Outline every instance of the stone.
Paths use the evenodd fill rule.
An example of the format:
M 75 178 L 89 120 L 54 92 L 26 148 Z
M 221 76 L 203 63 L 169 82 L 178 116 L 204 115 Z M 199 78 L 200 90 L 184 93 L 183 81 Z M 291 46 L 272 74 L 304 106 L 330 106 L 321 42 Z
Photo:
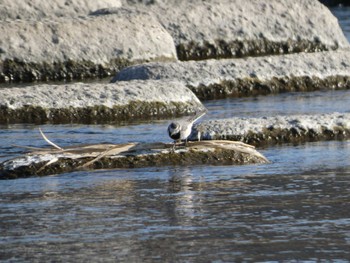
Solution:
M 82 79 L 92 77 L 104 77 L 116 72 L 127 65 L 148 61 L 155 61 L 176 60 L 176 52 L 172 37 L 153 16 L 141 11 L 119 8 L 111 15 L 97 15 L 75 18 L 57 18 L 53 20 L 48 19 L 35 21 L 16 20 L 0 22 L 0 69 L 1 73 L 0 81 L 8 80 L 15 81 L 54 80 L 71 79 Z
M 54 85 L 44 84 L 24 87 L 13 87 L 0 89 L 0 123 L 19 123 L 23 122 L 36 123 L 44 123 L 48 122 L 55 123 L 102 123 L 114 121 L 124 121 L 131 118 L 136 119 L 156 119 L 193 114 L 203 108 L 203 105 L 191 91 L 181 83 L 174 81 L 132 81 L 113 84 L 93 83 L 87 84 L 79 83 L 60 85 Z
M 312 141 L 331 140 L 341 140 L 350 138 L 350 113 L 330 113 L 328 114 L 300 115 L 267 117 L 255 118 L 235 118 L 215 120 L 204 121 L 194 126 L 190 139 L 197 140 L 199 131 L 202 140 L 231 140 L 240 141 L 257 146 L 262 146 L 286 143 L 300 143 Z
M 11 179 L 23 177 L 37 176 L 41 176 L 66 172 L 71 172 L 77 170 L 98 169 L 133 168 L 171 165 L 175 166 L 184 165 L 228 165 L 259 164 L 268 163 L 268 160 L 251 146 L 240 142 L 220 141 L 203 141 L 199 142 L 189 142 L 187 147 L 179 145 L 173 151 L 173 144 L 155 143 L 144 143 L 110 144 L 102 144 L 78 146 L 74 146 L 63 149 L 59 148 L 51 149 L 39 149 L 24 155 L 0 163 L 0 179 Z
M 255 55 L 280 54 L 300 52 L 309 52 L 325 50 L 332 50 L 349 46 L 336 18 L 332 14 L 328 8 L 316 0 L 289 0 L 285 1 L 273 0 L 268 1 L 262 0 L 210 0 L 206 1 L 186 0 L 174 1 L 162 1 L 124 1 L 123 6 L 137 6 L 143 9 L 152 11 L 170 33 L 174 39 L 177 49 L 178 56 L 180 60 L 241 57 Z
M 120 71 L 112 80 L 112 82 L 125 81 L 140 79 L 144 80 L 151 79 L 160 79 L 167 80 L 176 79 L 187 86 L 201 99 L 209 99 L 266 94 L 289 91 L 311 91 L 321 89 L 339 89 L 350 88 L 350 50 L 333 51 L 313 53 L 303 53 L 274 56 L 253 57 L 241 59 L 210 60 L 200 61 L 192 61 L 165 63 L 150 63 L 128 67 Z

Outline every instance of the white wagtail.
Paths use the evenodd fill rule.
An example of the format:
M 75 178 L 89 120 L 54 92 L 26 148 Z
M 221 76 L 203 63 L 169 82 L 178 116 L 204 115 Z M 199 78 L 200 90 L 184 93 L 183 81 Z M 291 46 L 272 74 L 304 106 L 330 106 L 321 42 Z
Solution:
M 196 114 L 196 115 L 192 116 L 189 118 L 176 122 L 172 122 L 168 127 L 168 133 L 170 137 L 174 140 L 174 145 L 173 149 L 175 149 L 176 142 L 185 141 L 185 145 L 187 146 L 187 140 L 190 135 L 192 131 L 192 127 L 195 121 L 199 119 L 207 113 L 207 109 L 204 109 Z

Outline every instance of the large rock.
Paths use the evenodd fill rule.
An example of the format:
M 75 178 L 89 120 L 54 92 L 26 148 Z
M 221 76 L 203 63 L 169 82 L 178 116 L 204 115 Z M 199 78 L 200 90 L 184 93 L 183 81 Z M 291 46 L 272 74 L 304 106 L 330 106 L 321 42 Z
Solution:
M 240 57 L 250 55 L 275 54 L 308 51 L 330 50 L 349 46 L 337 20 L 328 9 L 317 0 L 289 0 L 285 1 L 275 0 L 210 0 L 206 1 L 190 0 L 169 1 L 124 1 L 124 5 L 130 5 L 130 2 L 137 2 L 146 3 L 146 5 L 136 4 L 144 9 L 152 10 L 173 37 L 177 46 L 178 56 L 181 60 L 213 58 Z
M 1 0 L 0 5 L 0 20 L 18 19 L 31 20 L 39 20 L 43 18 L 68 17 L 70 16 L 75 17 L 81 15 L 86 15 L 92 12 L 102 8 L 114 8 L 121 7 L 121 0 L 96 0 L 92 1 L 88 0 L 76 0 L 72 1 L 62 0 L 56 0 L 52 1 L 44 0 Z
M 48 175 L 84 169 L 98 169 L 133 168 L 156 166 L 181 165 L 231 165 L 254 164 L 261 164 L 268 163 L 268 160 L 251 146 L 240 142 L 220 141 L 203 141 L 199 142 L 189 142 L 186 147 L 178 146 L 175 151 L 172 144 L 158 143 L 144 143 L 110 144 L 104 144 L 77 146 L 72 146 L 64 149 L 60 148 L 52 149 L 37 149 L 31 153 L 8 160 L 0 164 L 0 179 L 11 179 L 23 177 Z
M 323 88 L 332 89 L 350 88 L 350 51 L 345 50 L 341 51 L 335 51 L 311 53 L 302 53 L 277 56 L 259 57 L 254 57 L 242 59 L 209 60 L 166 63 L 150 63 L 126 68 L 122 70 L 114 77 L 112 81 L 125 81 L 139 79 L 163 79 L 167 80 L 176 79 L 184 83 L 191 88 L 200 99 L 209 99 L 226 97 L 231 96 L 241 96 L 272 93 L 284 91 L 310 91 Z
M 131 119 L 158 118 L 177 116 L 194 113 L 202 109 L 203 105 L 192 92 L 181 83 L 174 81 L 133 81 L 124 83 L 110 84 L 90 84 L 78 83 L 66 85 L 39 85 L 24 87 L 18 87 L 4 88 L 0 89 L 0 123 L 32 122 L 37 123 L 42 123 L 46 122 L 59 123 L 75 122 L 82 123 L 100 123 L 114 121 L 123 121 Z
M 331 113 L 329 114 L 301 115 L 287 116 L 281 116 L 254 118 L 236 118 L 204 121 L 194 127 L 193 134 L 191 135 L 192 139 L 197 140 L 199 131 L 202 139 L 209 140 L 233 140 L 240 141 L 258 146 L 269 144 L 286 143 L 297 143 L 311 141 L 345 139 L 350 139 L 350 113 Z
M 25 80 L 23 81 L 54 79 L 78 79 L 96 76 L 106 76 L 129 64 L 140 62 L 156 60 L 171 60 L 176 59 L 176 52 L 172 37 L 168 33 L 153 16 L 143 12 L 126 9 L 119 9 L 112 15 L 100 15 L 77 18 L 62 18 L 53 20 L 31 21 L 20 20 L 0 22 L 0 77 L 1 81 L 10 80 Z

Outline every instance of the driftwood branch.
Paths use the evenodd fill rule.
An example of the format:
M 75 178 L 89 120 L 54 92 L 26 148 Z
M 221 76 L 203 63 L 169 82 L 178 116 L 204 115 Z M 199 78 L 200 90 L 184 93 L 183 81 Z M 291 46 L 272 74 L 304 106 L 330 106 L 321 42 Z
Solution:
M 40 127 L 39 130 L 44 140 L 51 145 L 57 149 L 61 150 L 65 150 L 48 139 L 42 131 Z

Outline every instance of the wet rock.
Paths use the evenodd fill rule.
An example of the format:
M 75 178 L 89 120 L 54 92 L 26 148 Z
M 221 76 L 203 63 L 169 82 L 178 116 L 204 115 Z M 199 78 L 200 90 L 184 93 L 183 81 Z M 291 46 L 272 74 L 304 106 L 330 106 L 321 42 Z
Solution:
M 46 80 L 81 79 L 93 77 L 104 77 L 116 73 L 119 69 L 131 64 L 148 61 L 163 61 L 176 59 L 176 52 L 172 37 L 168 33 L 153 16 L 141 11 L 125 9 L 117 9 L 112 15 L 102 15 L 74 18 L 57 18 L 53 20 L 27 21 L 23 20 L 5 21 L 0 22 L 0 70 L 1 76 L 0 81 L 23 81 Z
M 88 14 L 93 11 L 103 8 L 112 8 L 121 7 L 121 0 L 96 0 L 92 1 L 84 0 L 76 0 L 72 1 L 60 0 L 51 1 L 43 0 L 2 0 L 0 4 L 0 20 L 20 19 L 27 20 L 39 20 L 44 18 L 67 17 L 75 17 Z
M 297 143 L 313 141 L 328 140 L 341 140 L 350 138 L 350 114 L 346 113 L 342 114 L 338 113 L 330 114 L 303 115 L 287 116 L 282 116 L 255 118 L 237 118 L 217 120 L 204 121 L 195 126 L 191 139 L 197 140 L 199 131 L 202 139 L 209 140 L 234 140 L 243 142 L 258 146 L 286 143 Z
M 189 142 L 187 147 L 181 146 L 177 146 L 175 151 L 172 150 L 173 144 L 155 143 L 150 144 L 132 143 L 116 145 L 110 144 L 104 144 L 84 146 L 77 146 L 64 149 L 39 149 L 33 152 L 4 162 L 0 164 L 0 179 L 11 179 L 23 177 L 48 175 L 84 169 L 102 169 L 125 168 L 132 168 L 156 166 L 179 165 L 197 165 L 201 164 L 214 165 L 235 165 L 259 163 L 260 164 L 269 162 L 268 160 L 251 146 L 239 142 L 221 141 L 205 141 L 200 142 Z
M 175 5 L 173 1 L 124 1 L 124 6 L 135 5 L 147 10 L 153 11 L 160 21 L 173 37 L 176 44 L 179 60 L 196 60 L 212 58 L 227 58 L 257 55 L 294 53 L 295 52 L 310 52 L 348 47 L 349 45 L 336 19 L 326 7 L 316 0 L 295 1 L 291 0 L 285 1 L 273 0 L 269 1 L 257 0 L 211 0 L 207 1 L 185 0 L 179 0 Z
M 113 78 L 112 82 L 125 81 L 137 79 L 176 79 L 184 83 L 201 99 L 212 99 L 230 97 L 247 96 L 261 94 L 266 94 L 289 91 L 311 91 L 321 89 L 341 89 L 350 88 L 350 51 L 345 50 L 341 51 L 335 51 L 312 53 L 302 53 L 277 56 L 256 57 L 237 59 L 195 61 L 164 63 L 151 63 L 129 67 L 122 70 Z
M 36 123 L 43 123 L 47 122 L 56 123 L 101 123 L 115 121 L 123 121 L 131 119 L 156 119 L 173 116 L 179 116 L 194 113 L 204 107 L 193 93 L 181 83 L 174 81 L 132 81 L 123 83 L 111 84 L 89 84 L 79 83 L 64 85 L 50 85 L 46 84 L 33 86 L 4 88 L 0 89 L 0 123 L 19 123 L 23 122 Z

